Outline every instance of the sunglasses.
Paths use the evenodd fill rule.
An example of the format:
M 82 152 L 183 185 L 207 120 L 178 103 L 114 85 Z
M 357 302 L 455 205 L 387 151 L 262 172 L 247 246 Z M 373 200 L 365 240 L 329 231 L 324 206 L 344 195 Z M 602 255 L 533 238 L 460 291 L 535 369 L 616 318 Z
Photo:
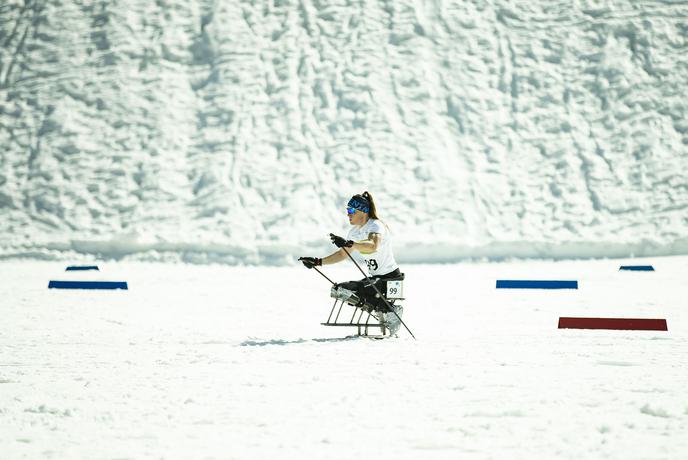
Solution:
M 351 207 L 347 207 L 347 213 L 348 215 L 352 215 L 355 214 L 356 210 L 356 209 Z

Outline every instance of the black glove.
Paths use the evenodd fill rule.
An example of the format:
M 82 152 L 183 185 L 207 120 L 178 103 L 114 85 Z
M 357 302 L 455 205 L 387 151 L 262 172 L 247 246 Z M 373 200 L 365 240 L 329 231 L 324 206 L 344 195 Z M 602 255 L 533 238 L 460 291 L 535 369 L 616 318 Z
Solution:
M 311 269 L 316 266 L 321 266 L 322 264 L 322 259 L 320 258 L 308 257 L 300 257 L 298 260 L 302 261 L 303 265 L 309 269 Z
M 336 246 L 340 248 L 345 247 L 349 248 L 353 246 L 354 242 L 351 240 L 346 240 L 343 238 L 339 236 L 335 235 L 331 233 L 330 236 L 332 243 Z

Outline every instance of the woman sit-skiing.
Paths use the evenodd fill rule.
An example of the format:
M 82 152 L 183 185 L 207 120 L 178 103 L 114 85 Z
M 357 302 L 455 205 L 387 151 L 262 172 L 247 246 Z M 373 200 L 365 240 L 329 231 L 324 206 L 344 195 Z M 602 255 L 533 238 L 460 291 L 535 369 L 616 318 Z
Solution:
M 373 282 L 382 279 L 403 279 L 393 254 L 389 229 L 378 217 L 372 196 L 367 191 L 362 194 L 356 194 L 349 201 L 347 205 L 347 213 L 349 221 L 352 226 L 346 238 L 330 234 L 332 242 L 340 249 L 324 258 L 304 257 L 299 258 L 308 269 L 318 266 L 334 264 L 349 258 L 344 248 L 348 248 L 350 253 L 358 252 L 366 263 L 370 277 Z M 390 310 L 383 299 L 379 297 L 374 287 L 370 286 L 367 279 L 358 281 L 351 281 L 338 284 L 337 287 L 353 291 L 359 299 L 359 306 L 366 310 L 373 310 L 383 312 Z M 401 314 L 401 306 L 394 306 L 396 313 Z M 378 289 L 384 294 L 384 287 L 380 285 L 385 283 L 378 283 Z

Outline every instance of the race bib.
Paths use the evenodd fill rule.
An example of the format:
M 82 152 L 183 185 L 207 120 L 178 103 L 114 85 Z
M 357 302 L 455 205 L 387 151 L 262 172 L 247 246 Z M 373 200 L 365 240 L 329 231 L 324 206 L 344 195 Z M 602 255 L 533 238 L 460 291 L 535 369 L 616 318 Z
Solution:
M 399 280 L 394 281 L 387 281 L 387 290 L 386 297 L 389 299 L 399 299 L 403 298 L 403 282 Z

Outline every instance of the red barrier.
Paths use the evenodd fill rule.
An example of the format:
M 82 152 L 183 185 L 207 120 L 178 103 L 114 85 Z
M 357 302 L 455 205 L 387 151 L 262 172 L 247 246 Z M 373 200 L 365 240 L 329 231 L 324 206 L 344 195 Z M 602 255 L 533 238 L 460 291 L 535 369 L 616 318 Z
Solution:
M 668 331 L 666 319 L 646 319 L 624 318 L 592 318 L 570 317 L 559 317 L 558 329 L 599 329 L 622 330 L 645 330 Z

